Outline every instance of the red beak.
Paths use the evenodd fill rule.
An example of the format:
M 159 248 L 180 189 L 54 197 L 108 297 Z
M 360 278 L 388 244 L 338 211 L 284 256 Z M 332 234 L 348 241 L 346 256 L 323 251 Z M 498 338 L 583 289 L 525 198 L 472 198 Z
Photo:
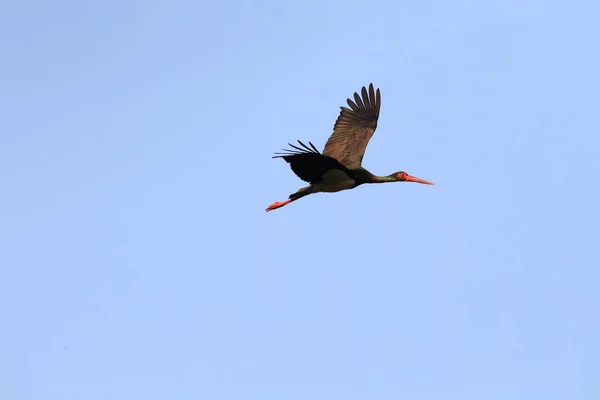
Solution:
M 408 175 L 406 175 L 405 180 L 405 181 L 410 182 L 420 183 L 423 184 L 434 185 L 434 183 L 418 178 Z

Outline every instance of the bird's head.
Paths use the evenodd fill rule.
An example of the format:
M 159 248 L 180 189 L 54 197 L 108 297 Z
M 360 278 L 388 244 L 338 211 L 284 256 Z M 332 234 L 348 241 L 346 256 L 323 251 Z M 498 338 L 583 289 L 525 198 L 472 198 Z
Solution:
M 403 171 L 400 171 L 395 173 L 391 175 L 396 181 L 403 182 L 414 182 L 423 184 L 434 185 L 434 183 L 412 176 Z

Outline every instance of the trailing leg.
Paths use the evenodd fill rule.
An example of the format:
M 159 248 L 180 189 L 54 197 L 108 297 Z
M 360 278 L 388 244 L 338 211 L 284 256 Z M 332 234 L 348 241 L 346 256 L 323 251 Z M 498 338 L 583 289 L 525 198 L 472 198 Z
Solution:
M 300 189 L 293 194 L 291 194 L 287 200 L 280 202 L 276 202 L 270 205 L 265 211 L 268 212 L 284 206 L 307 195 L 311 194 L 316 192 L 312 185 L 307 187 Z

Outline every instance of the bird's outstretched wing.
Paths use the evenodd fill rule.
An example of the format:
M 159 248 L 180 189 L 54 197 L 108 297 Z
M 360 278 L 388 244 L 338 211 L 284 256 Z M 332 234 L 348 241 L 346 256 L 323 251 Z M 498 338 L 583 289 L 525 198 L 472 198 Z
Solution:
M 361 92 L 362 98 L 356 93 L 354 93 L 354 101 L 347 99 L 347 103 L 351 108 L 341 107 L 341 112 L 335 123 L 333 133 L 328 140 L 322 154 L 332 157 L 336 159 L 350 169 L 354 169 L 360 167 L 367 146 L 376 129 L 381 105 L 381 98 L 379 88 L 375 92 L 372 82 L 367 90 L 364 86 Z
M 300 179 L 312 184 L 318 183 L 326 172 L 335 169 L 341 170 L 350 175 L 351 173 L 344 165 L 334 158 L 321 154 L 311 142 L 309 142 L 310 148 L 298 140 L 301 147 L 288 143 L 294 150 L 284 150 L 284 153 L 278 153 L 272 158 L 282 158 L 289 163 L 292 170 Z

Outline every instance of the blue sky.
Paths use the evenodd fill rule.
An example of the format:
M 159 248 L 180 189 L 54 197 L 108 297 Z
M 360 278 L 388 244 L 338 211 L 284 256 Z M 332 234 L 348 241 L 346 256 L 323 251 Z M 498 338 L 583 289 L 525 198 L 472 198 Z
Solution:
M 590 1 L 410 1 L 196 2 L 192 1 L 10 2 L 0 5 L 0 183 L 2 187 L 0 237 L 0 399 L 287 399 L 487 399 L 600 399 L 598 210 L 600 69 L 598 3 Z M 382 90 L 382 116 L 362 164 L 380 176 L 401 170 L 436 183 L 434 187 L 412 184 L 372 185 L 341 193 L 312 195 L 267 215 L 265 207 L 304 186 L 283 161 L 271 159 L 272 153 L 299 138 L 323 147 L 344 100 L 370 81 Z

